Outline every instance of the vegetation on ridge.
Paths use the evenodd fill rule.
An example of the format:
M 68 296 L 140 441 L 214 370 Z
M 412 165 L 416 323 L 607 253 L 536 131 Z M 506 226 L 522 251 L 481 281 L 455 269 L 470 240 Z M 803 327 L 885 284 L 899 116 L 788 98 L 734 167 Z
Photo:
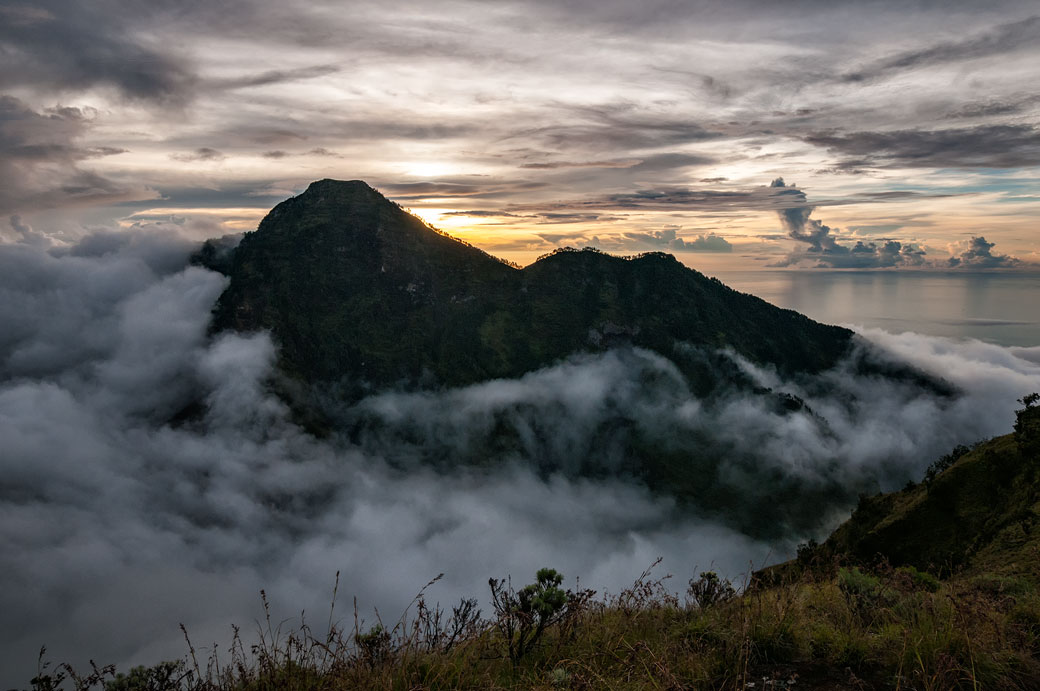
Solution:
M 972 448 L 960 447 L 931 466 L 920 484 L 909 484 L 902 491 L 873 497 L 862 497 L 850 519 L 835 531 L 819 550 L 822 559 L 844 554 L 866 562 L 880 557 L 898 565 L 908 565 L 940 575 L 955 573 L 995 574 L 1012 577 L 1040 574 L 1040 406 L 1036 405 L 1040 397 L 1033 393 L 1021 399 L 1024 407 L 1017 412 L 1014 433 L 979 443 Z
M 626 260 L 595 251 L 555 251 L 523 270 L 511 267 L 476 248 L 439 233 L 362 182 L 325 180 L 313 183 L 307 191 L 276 206 L 230 255 L 211 242 L 195 258 L 231 278 L 215 309 L 213 329 L 270 330 L 278 343 L 281 370 L 299 381 L 340 385 L 340 394 L 348 399 L 363 393 L 366 386 L 407 385 L 457 386 L 500 377 L 515 377 L 581 351 L 600 351 L 623 343 L 644 347 L 673 358 L 677 341 L 712 349 L 727 347 L 756 362 L 769 363 L 786 372 L 818 371 L 832 365 L 849 349 L 850 330 L 821 325 L 793 311 L 779 309 L 754 296 L 739 293 L 682 265 L 670 255 L 651 253 Z M 711 387 L 719 377 L 711 363 L 680 360 L 678 364 L 696 387 Z

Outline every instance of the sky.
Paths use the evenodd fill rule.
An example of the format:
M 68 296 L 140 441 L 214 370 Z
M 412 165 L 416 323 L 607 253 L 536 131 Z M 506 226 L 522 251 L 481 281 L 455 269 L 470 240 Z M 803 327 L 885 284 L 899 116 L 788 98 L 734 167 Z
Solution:
M 695 267 L 1035 271 L 1040 263 L 1040 92 L 1040 13 L 1035 2 L 712 2 L 652 0 L 635 4 L 618 0 L 285 3 L 265 0 L 118 2 L 4 2 L 0 6 L 0 232 L 3 242 L 66 248 L 99 229 L 143 229 L 197 239 L 252 230 L 269 208 L 319 178 L 362 179 L 439 228 L 521 265 L 558 246 L 592 246 L 623 254 L 663 249 Z

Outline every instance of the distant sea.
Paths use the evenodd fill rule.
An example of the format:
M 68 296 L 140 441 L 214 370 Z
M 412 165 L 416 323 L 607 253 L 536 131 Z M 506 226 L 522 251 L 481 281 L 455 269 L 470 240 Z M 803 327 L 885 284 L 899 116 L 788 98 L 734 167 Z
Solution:
M 1040 274 L 888 272 L 792 271 L 707 271 L 732 288 L 758 296 L 778 306 L 795 310 L 823 323 L 876 327 L 895 333 L 907 331 L 958 338 L 966 337 L 1007 346 L 1040 346 Z

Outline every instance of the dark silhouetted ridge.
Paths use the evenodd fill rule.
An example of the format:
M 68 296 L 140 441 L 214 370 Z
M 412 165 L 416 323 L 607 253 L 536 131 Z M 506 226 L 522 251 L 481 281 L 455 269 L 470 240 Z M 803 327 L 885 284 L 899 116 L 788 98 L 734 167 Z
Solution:
M 303 193 L 278 204 L 218 268 L 231 278 L 215 309 L 214 329 L 270 330 L 279 345 L 279 366 L 290 378 L 309 383 L 335 383 L 346 398 L 369 387 L 462 385 L 499 377 L 515 377 L 575 353 L 629 345 L 648 348 L 674 359 L 677 343 L 703 347 L 706 352 L 727 347 L 755 362 L 773 365 L 783 372 L 814 372 L 832 366 L 848 349 L 851 331 L 819 324 L 801 315 L 734 291 L 658 252 L 627 260 L 590 250 L 560 250 L 519 271 L 480 250 L 438 232 L 361 181 L 318 180 Z M 725 364 L 708 357 L 675 360 L 697 388 L 708 390 L 724 373 Z

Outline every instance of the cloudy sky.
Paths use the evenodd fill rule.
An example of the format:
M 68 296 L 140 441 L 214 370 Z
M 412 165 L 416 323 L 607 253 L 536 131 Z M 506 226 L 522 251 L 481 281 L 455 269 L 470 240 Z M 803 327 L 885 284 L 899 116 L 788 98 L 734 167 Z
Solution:
M 67 244 L 99 228 L 140 226 L 197 238 L 252 229 L 268 208 L 319 178 L 363 179 L 433 224 L 492 252 L 525 263 L 556 246 L 592 244 L 616 252 L 669 250 L 695 266 L 1033 270 L 1040 261 L 1040 92 L 1040 13 L 1035 2 L 734 2 L 585 0 L 446 2 L 272 2 L 268 0 L 117 2 L 0 2 L 0 235 L 6 243 Z

